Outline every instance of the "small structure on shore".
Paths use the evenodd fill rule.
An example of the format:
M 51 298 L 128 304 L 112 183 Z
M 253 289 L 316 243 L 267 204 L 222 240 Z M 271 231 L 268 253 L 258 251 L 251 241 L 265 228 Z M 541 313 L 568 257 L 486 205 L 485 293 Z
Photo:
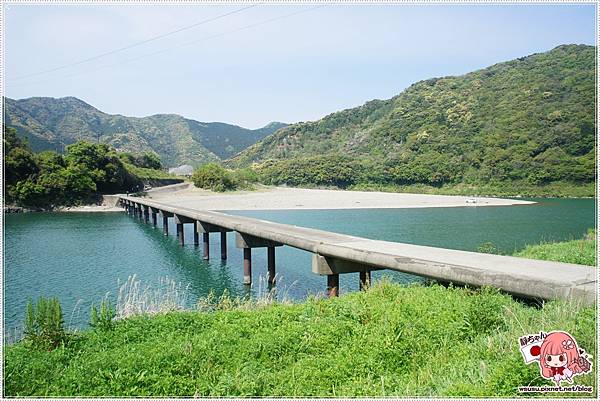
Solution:
M 183 176 L 190 177 L 193 173 L 194 168 L 190 165 L 182 165 L 177 167 L 171 168 L 169 168 L 168 172 L 175 175 L 179 176 Z

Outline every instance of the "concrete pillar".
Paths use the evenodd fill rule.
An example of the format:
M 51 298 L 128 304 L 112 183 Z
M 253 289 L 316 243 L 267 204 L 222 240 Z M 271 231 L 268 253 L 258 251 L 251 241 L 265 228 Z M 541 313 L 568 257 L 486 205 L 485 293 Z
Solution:
M 221 260 L 226 260 L 227 258 L 227 233 L 226 231 L 222 231 L 220 234 L 221 240 L 220 239 L 221 253 Z
M 183 247 L 184 243 L 184 224 L 187 223 L 195 223 L 196 221 L 188 217 L 177 214 L 173 214 L 175 223 L 176 223 L 177 229 L 177 235 L 180 243 Z
M 147 225 L 149 222 L 149 207 L 145 206 L 143 206 L 144 221 Z
M 157 211 L 154 209 L 152 209 L 152 223 L 153 227 L 157 227 Z
M 210 233 L 206 232 L 204 233 L 203 234 L 203 259 L 205 260 L 209 260 L 209 234 Z
M 267 256 L 268 278 L 268 282 L 269 286 L 273 286 L 275 283 L 275 247 L 271 246 L 267 247 Z
M 370 270 L 367 270 L 359 272 L 359 286 L 360 290 L 366 290 L 371 284 L 371 274 Z
M 251 268 L 252 268 L 251 261 L 251 248 L 243 248 L 244 261 L 243 264 L 244 275 L 244 279 L 243 283 L 246 285 L 250 285 L 252 281 Z
M 269 272 L 272 273 L 272 277 L 274 278 L 275 270 L 275 266 L 274 247 L 283 246 L 283 244 L 259 237 L 243 233 L 237 232 L 236 235 L 236 247 L 244 249 L 244 283 L 247 284 L 251 283 L 250 266 L 246 275 L 246 262 L 248 259 L 248 267 L 250 264 L 250 258 L 251 248 L 256 248 L 263 247 L 272 248 L 272 250 L 268 250 L 268 264 Z
M 339 274 L 330 274 L 332 275 L 327 275 L 327 294 L 329 298 L 339 296 Z
M 141 220 L 143 217 L 142 205 L 140 204 L 138 204 L 137 207 L 138 214 L 138 218 Z
M 194 246 L 199 246 L 199 234 L 198 229 L 199 223 L 200 222 L 196 221 L 194 223 Z
M 166 236 L 168 236 L 168 216 L 163 213 L 162 215 L 163 227 L 163 234 Z
M 226 233 L 231 230 L 227 228 L 200 221 L 196 221 L 196 231 L 198 234 L 203 233 L 204 251 L 204 259 L 208 260 L 209 250 L 208 251 L 209 241 L 209 233 L 221 233 L 221 259 L 226 261 L 227 257 L 227 238 Z M 245 246 L 240 246 L 241 249 Z
M 179 242 L 181 246 L 184 246 L 184 236 L 183 223 L 177 223 L 176 226 L 177 237 L 179 238 Z

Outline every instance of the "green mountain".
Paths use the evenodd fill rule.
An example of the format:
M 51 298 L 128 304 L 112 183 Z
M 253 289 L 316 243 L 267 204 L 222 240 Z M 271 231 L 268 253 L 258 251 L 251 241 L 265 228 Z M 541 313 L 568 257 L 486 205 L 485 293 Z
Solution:
M 595 180 L 595 77 L 596 47 L 583 45 L 563 45 L 549 51 L 497 64 L 465 75 L 429 79 L 415 83 L 398 95 L 388 100 L 373 100 L 362 106 L 333 113 L 317 121 L 297 123 L 279 130 L 229 160 L 231 166 L 253 166 L 263 172 L 274 183 L 307 184 L 337 184 L 334 176 L 329 182 L 323 175 L 343 175 L 350 171 L 351 178 L 341 183 L 371 182 L 401 185 L 419 183 L 434 185 L 459 182 L 476 183 L 521 181 L 537 185 L 556 181 L 589 182 Z M 337 172 L 328 173 L 336 165 Z
M 33 151 L 54 150 L 61 152 L 65 146 L 79 140 L 98 141 L 109 144 L 120 150 L 136 153 L 147 151 L 153 151 L 159 154 L 165 165 L 170 166 L 184 164 L 196 165 L 205 162 L 216 161 L 230 157 L 287 124 L 272 123 L 260 129 L 252 130 L 224 123 L 203 123 L 173 114 L 163 114 L 140 118 L 106 114 L 81 100 L 73 97 L 59 98 L 34 97 L 20 100 L 5 98 L 5 124 L 17 129 L 18 135 L 28 139 Z

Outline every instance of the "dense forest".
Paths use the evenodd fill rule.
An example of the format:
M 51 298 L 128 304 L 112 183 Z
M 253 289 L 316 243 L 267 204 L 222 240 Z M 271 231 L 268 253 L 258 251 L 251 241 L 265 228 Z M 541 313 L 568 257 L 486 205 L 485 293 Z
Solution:
M 54 207 L 72 205 L 90 202 L 97 193 L 112 193 L 139 190 L 142 185 L 141 175 L 145 172 L 159 170 L 163 167 L 159 158 L 155 153 L 145 153 L 138 155 L 125 152 L 116 153 L 115 149 L 105 144 L 96 144 L 83 141 L 67 146 L 64 156 L 51 150 L 33 154 L 26 141 L 17 136 L 15 129 L 5 127 L 3 140 L 4 146 L 4 181 L 5 203 L 50 209 Z
M 33 151 L 54 150 L 62 154 L 64 146 L 83 140 L 106 143 L 117 149 L 135 153 L 156 152 L 167 166 L 174 166 L 184 164 L 198 165 L 202 163 L 218 161 L 230 157 L 259 140 L 271 134 L 287 124 L 273 122 L 260 129 L 252 130 L 229 124 L 216 122 L 210 123 L 200 122 L 173 114 L 162 114 L 139 118 L 107 114 L 79 99 L 72 97 L 58 98 L 35 97 L 17 100 L 5 98 L 5 124 L 16 129 L 19 136 L 27 139 Z
M 421 184 L 436 186 L 464 183 L 476 185 L 494 183 L 516 183 L 537 186 L 559 183 L 577 185 L 594 182 L 595 176 L 595 138 L 596 126 L 595 71 L 596 51 L 594 46 L 564 45 L 550 51 L 502 63 L 461 76 L 429 79 L 414 84 L 392 99 L 371 101 L 360 107 L 333 113 L 317 121 L 294 124 L 280 130 L 242 152 L 229 161 L 229 166 L 252 166 L 267 183 L 297 185 L 333 185 L 343 187 L 356 184 L 402 185 Z

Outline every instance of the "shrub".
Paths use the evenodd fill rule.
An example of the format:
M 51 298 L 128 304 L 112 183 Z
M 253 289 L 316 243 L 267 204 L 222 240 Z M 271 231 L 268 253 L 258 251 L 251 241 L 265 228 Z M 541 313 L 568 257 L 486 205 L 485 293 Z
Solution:
M 476 251 L 480 253 L 497 254 L 501 254 L 501 252 L 499 248 L 492 242 L 487 241 L 483 243 L 477 247 Z
M 355 183 L 357 176 L 360 176 L 361 167 L 359 163 L 346 156 L 337 154 L 332 155 L 316 156 L 282 160 L 269 160 L 256 167 L 259 174 L 265 183 L 278 185 L 283 184 L 295 186 L 308 186 L 312 185 L 327 186 L 333 186 L 341 188 L 345 188 Z
M 61 306 L 57 298 L 49 298 L 40 297 L 36 305 L 30 300 L 27 305 L 26 309 L 25 330 L 25 339 L 33 348 L 41 348 L 51 350 L 66 342 L 67 338 L 67 334 L 64 329 L 64 323 Z
M 114 319 L 116 315 L 116 309 L 106 297 L 100 303 L 99 309 L 94 305 L 92 305 L 90 313 L 90 326 L 97 328 L 104 331 L 111 330 L 114 326 Z
M 220 165 L 215 163 L 207 163 L 196 169 L 192 177 L 192 181 L 196 187 L 201 188 L 208 189 L 219 192 L 223 192 L 227 190 L 234 190 L 237 186 L 235 180 L 230 172 Z

